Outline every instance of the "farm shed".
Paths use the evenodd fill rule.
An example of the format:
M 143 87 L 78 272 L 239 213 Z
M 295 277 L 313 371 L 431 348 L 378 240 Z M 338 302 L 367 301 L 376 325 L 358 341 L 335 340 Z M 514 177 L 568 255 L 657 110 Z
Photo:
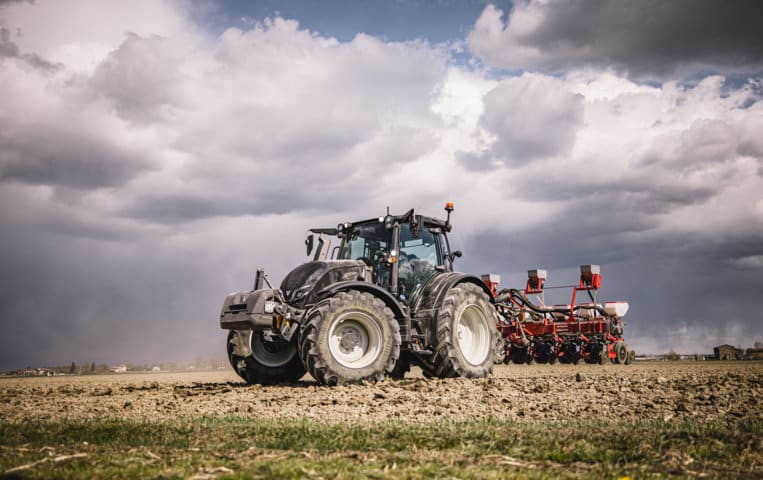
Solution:
M 741 356 L 741 352 L 737 348 L 732 345 L 725 344 L 718 346 L 714 347 L 714 358 L 717 360 L 738 360 Z

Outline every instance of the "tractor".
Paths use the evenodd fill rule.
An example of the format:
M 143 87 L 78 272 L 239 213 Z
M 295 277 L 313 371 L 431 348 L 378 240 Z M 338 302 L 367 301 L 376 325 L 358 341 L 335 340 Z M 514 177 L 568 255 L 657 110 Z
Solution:
M 266 384 L 295 382 L 307 372 L 319 382 L 328 385 L 381 381 L 384 377 L 403 378 L 412 365 L 418 365 L 427 377 L 487 377 L 492 371 L 497 346 L 502 346 L 496 327 L 499 319 L 491 290 L 478 276 L 454 272 L 453 263 L 463 253 L 451 250 L 448 236 L 453 203 L 447 203 L 445 220 L 419 215 L 411 209 L 401 215 L 386 215 L 362 221 L 342 223 L 333 228 L 311 228 L 305 240 L 307 254 L 312 260 L 298 266 L 286 275 L 277 289 L 263 270 L 257 270 L 253 290 L 231 293 L 225 299 L 220 316 L 220 328 L 228 330 L 227 351 L 233 369 L 248 383 Z M 338 239 L 338 245 L 331 249 L 331 239 Z

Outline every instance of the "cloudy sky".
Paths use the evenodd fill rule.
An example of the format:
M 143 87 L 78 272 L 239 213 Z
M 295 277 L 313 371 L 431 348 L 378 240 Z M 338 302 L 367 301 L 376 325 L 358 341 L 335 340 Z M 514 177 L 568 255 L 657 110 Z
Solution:
M 631 305 L 626 332 L 631 345 L 639 352 L 704 352 L 721 343 L 748 346 L 763 336 L 763 39 L 759 26 L 763 5 L 756 1 L 535 1 L 501 2 L 433 0 L 337 2 L 153 1 L 0 1 L 0 369 L 46 364 L 180 361 L 224 354 L 224 332 L 218 328 L 219 307 L 226 293 L 250 287 L 256 267 L 263 266 L 276 281 L 304 258 L 304 230 L 411 208 L 439 216 L 444 202 L 455 201 L 453 244 L 465 253 L 456 265 L 461 271 L 501 273 L 504 286 L 523 286 L 527 268 L 546 267 L 553 285 L 574 283 L 580 263 L 601 263 L 604 299 L 627 299 Z

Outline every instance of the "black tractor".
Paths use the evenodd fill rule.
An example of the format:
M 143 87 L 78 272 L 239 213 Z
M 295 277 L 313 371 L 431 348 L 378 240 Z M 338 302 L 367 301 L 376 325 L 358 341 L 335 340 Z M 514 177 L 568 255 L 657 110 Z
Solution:
M 331 385 L 381 380 L 388 376 L 401 379 L 414 363 L 429 377 L 485 377 L 491 373 L 498 338 L 496 329 L 497 315 L 490 289 L 477 276 L 453 272 L 453 262 L 462 252 L 450 250 L 447 234 L 451 230 L 450 217 L 454 205 L 448 203 L 446 221 L 415 214 L 413 208 L 402 215 L 387 215 L 357 222 L 340 224 L 335 228 L 310 229 L 305 241 L 308 256 L 313 254 L 313 260 L 299 266 L 286 275 L 279 288 L 274 288 L 262 270 L 258 269 L 253 290 L 227 295 L 221 312 L 220 326 L 229 331 L 227 344 L 229 359 L 236 372 L 248 383 L 293 383 L 308 372 L 321 383 Z M 332 249 L 330 239 L 336 237 L 340 243 Z

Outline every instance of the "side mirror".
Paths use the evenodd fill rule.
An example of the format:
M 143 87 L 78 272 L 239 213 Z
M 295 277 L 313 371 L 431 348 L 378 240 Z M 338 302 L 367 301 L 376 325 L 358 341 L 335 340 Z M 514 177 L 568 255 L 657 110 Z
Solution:
M 451 262 L 457 257 L 459 258 L 462 257 L 463 253 L 459 250 L 458 250 L 451 252 L 449 255 Z
M 306 250 L 306 254 L 308 257 L 311 253 L 313 249 L 314 245 L 314 233 L 313 235 L 312 233 L 307 235 L 305 240 Z

